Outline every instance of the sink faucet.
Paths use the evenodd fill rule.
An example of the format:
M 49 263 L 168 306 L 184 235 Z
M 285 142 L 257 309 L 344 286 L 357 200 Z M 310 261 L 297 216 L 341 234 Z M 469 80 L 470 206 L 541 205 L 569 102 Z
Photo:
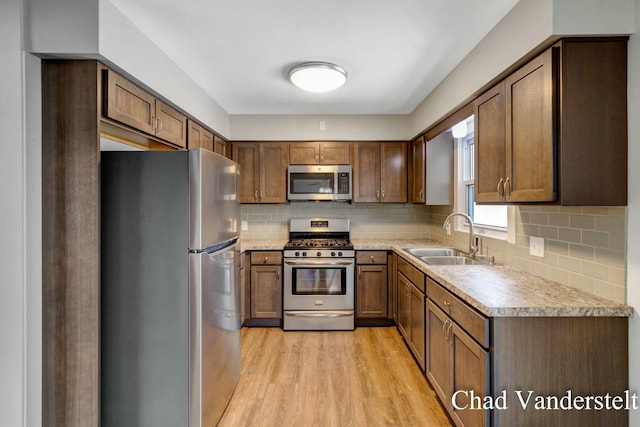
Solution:
M 460 212 L 454 212 L 449 215 L 445 220 L 443 225 L 443 229 L 447 230 L 446 229 L 452 217 L 457 216 L 462 216 L 468 221 L 470 229 L 469 232 L 469 256 L 473 257 L 477 253 L 478 249 L 474 242 L 474 225 L 472 220 L 467 214 Z

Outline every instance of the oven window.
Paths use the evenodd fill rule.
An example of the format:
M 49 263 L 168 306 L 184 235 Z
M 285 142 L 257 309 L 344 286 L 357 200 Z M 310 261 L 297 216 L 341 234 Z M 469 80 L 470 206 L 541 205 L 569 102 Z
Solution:
M 346 295 L 346 268 L 323 268 L 325 267 L 309 268 L 292 268 L 292 293 L 295 295 Z
M 315 173 L 290 173 L 290 194 L 329 194 L 333 193 L 334 179 L 335 174 L 333 172 L 327 173 L 313 172 Z

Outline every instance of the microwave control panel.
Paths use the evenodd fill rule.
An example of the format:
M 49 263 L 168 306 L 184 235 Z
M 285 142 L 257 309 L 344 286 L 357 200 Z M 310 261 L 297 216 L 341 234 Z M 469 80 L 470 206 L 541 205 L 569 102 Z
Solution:
M 338 175 L 338 194 L 349 194 L 350 192 L 349 184 L 350 180 L 348 172 L 340 172 Z

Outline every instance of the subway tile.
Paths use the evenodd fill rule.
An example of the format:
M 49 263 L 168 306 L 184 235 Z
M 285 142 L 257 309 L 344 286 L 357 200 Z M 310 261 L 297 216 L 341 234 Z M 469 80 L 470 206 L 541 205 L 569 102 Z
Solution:
M 583 212 L 583 208 L 578 206 L 561 206 L 563 207 L 559 207 L 558 212 L 568 214 L 580 214 Z
M 595 293 L 595 279 L 579 274 L 575 273 L 571 273 L 570 278 L 569 285 L 585 291 L 591 293 Z
M 610 233 L 625 234 L 626 230 L 626 219 L 623 217 L 605 216 L 607 217 L 595 217 L 596 222 L 595 227 L 596 231 L 608 232 Z
M 549 215 L 546 213 L 541 213 L 533 212 L 535 213 L 531 213 L 531 224 L 542 225 L 548 225 L 549 221 Z
M 571 257 L 559 256 L 558 259 L 558 267 L 564 270 L 578 273 L 582 271 L 582 264 L 580 260 Z
M 626 303 L 626 291 L 625 287 L 616 285 L 605 281 L 595 280 L 594 285 L 594 292 L 595 294 L 619 303 Z
M 567 256 L 569 252 L 569 243 L 556 240 L 549 240 L 545 242 L 546 244 L 546 250 L 551 253 Z
M 543 225 L 539 226 L 539 232 L 538 237 L 542 237 L 546 239 L 557 240 L 558 240 L 558 227 L 542 226 Z
M 540 212 L 553 213 L 557 213 L 559 209 L 559 207 L 558 206 L 550 205 L 541 205 L 539 206 L 539 210 Z
M 609 279 L 609 271 L 608 267 L 604 265 L 586 261 L 582 261 L 582 273 L 585 275 L 596 279 L 605 280 L 605 281 Z
M 549 225 L 559 227 L 569 227 L 569 221 L 570 215 L 568 214 L 555 213 L 553 214 L 549 214 Z
M 595 217 L 591 215 L 581 215 L 575 214 L 570 216 L 570 227 L 573 228 L 585 230 L 593 230 L 595 227 Z
M 581 243 L 582 239 L 582 234 L 580 230 L 573 229 L 569 228 L 558 228 L 558 240 L 570 243 Z
M 603 248 L 609 248 L 609 234 L 603 232 L 591 231 L 583 230 L 582 233 L 582 244 L 592 246 Z
M 524 224 L 530 224 L 531 222 L 531 213 L 529 212 L 521 212 L 515 217 L 520 220 L 517 222 Z
M 608 250 L 610 249 L 595 248 L 595 262 L 617 268 L 624 269 L 626 260 L 625 259 L 625 253 L 620 251 Z
M 588 246 L 577 244 L 569 244 L 569 253 L 570 257 L 577 258 L 582 260 L 593 261 L 595 258 L 595 248 Z
M 611 233 L 609 236 L 609 249 L 622 252 L 626 252 L 626 247 L 627 241 L 626 234 Z
M 583 207 L 583 214 L 588 215 L 595 215 L 606 216 L 610 215 L 610 209 L 607 207 L 590 206 L 587 206 Z
M 549 266 L 536 262 L 531 262 L 530 265 L 531 270 L 529 271 L 533 274 L 547 278 L 549 278 Z
M 609 282 L 616 285 L 623 286 L 625 285 L 626 281 L 626 270 L 622 268 L 610 267 L 609 270 Z

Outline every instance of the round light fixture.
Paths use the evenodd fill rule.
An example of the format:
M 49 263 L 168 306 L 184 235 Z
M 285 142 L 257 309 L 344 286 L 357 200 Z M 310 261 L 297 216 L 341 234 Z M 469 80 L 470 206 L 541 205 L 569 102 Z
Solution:
M 317 93 L 328 92 L 336 89 L 345 83 L 347 75 L 346 71 L 342 68 L 334 64 L 325 62 L 307 62 L 296 65 L 289 70 L 289 78 L 292 83 L 302 89 L 311 92 Z

